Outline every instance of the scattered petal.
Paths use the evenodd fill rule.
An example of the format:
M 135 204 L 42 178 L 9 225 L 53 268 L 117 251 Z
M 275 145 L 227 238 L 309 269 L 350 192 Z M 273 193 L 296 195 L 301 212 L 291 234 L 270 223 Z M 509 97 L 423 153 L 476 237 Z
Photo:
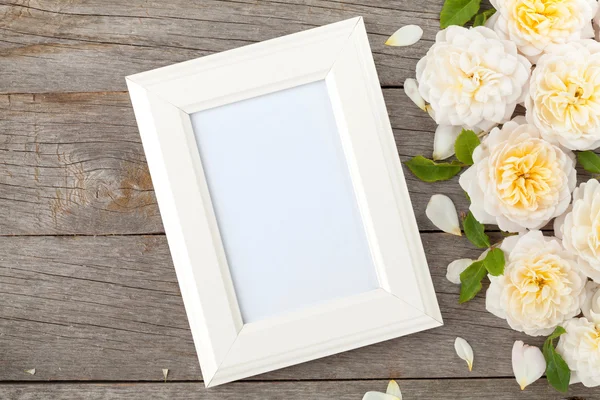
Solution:
M 462 235 L 456 209 L 452 201 L 448 196 L 440 194 L 434 194 L 431 198 L 426 208 L 426 214 L 429 219 L 436 227 L 445 232 L 455 235 L 460 236 Z
M 458 136 L 462 132 L 462 127 L 449 125 L 439 125 L 436 129 L 434 139 L 433 160 L 443 160 L 452 156 L 455 152 L 455 143 Z
M 581 379 L 579 377 L 577 373 L 577 371 L 571 371 L 570 382 L 569 380 L 569 385 L 578 384 L 576 383 L 581 383 Z
M 588 281 L 585 286 L 584 292 L 585 296 L 583 303 L 581 307 L 583 315 L 591 322 L 595 322 L 596 324 L 600 324 L 600 284 L 593 281 Z
M 389 37 L 385 44 L 389 46 L 409 46 L 414 44 L 420 40 L 423 34 L 422 28 L 416 25 L 406 25 L 397 30 L 393 35 Z
M 419 92 L 418 88 L 418 84 L 416 80 L 412 78 L 407 78 L 404 83 L 404 90 L 407 96 L 420 108 L 424 111 L 427 111 L 427 106 L 425 101 Z
M 436 119 L 435 114 L 435 110 L 431 106 L 430 104 L 426 104 L 426 111 L 433 120 L 437 122 Z
M 169 369 L 162 369 L 162 371 L 165 383 L 167 381 L 168 373 L 169 373 Z
M 23 371 L 31 375 L 35 375 L 36 371 L 35 367 L 34 369 L 30 369 Z
M 388 393 L 384 393 L 372 391 L 368 392 L 364 395 L 363 400 L 402 400 L 402 395 L 399 387 L 396 381 L 392 380 L 388 383 L 387 392 Z
M 446 278 L 452 283 L 457 284 L 461 284 L 460 278 L 460 274 L 475 261 L 471 259 L 459 259 L 452 262 L 448 265 L 447 270 Z
M 396 397 L 401 400 L 402 400 L 402 396 L 400 388 L 398 384 L 395 380 L 391 380 L 388 385 L 386 392 L 387 394 L 392 395 Z
M 538 347 L 525 345 L 522 341 L 515 341 L 512 351 L 512 363 L 514 375 L 522 390 L 527 386 L 539 379 L 544 373 L 546 369 L 546 362 L 542 352 Z
M 367 392 L 364 396 L 362 400 L 398 400 L 399 398 L 393 395 L 388 394 L 379 392 L 371 391 L 372 392 Z
M 472 348 L 466 340 L 460 337 L 457 337 L 454 344 L 457 355 L 462 359 L 466 361 L 470 372 L 473 366 L 473 352 Z

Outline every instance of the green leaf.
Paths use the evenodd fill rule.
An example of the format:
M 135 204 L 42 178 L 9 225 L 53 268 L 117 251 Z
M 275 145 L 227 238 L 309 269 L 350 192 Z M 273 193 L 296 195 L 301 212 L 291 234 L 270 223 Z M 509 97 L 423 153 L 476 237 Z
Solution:
M 579 163 L 586 171 L 597 174 L 600 173 L 600 157 L 593 152 L 588 150 L 588 151 L 577 152 L 577 158 Z
M 561 326 L 557 326 L 554 331 L 546 340 L 544 344 L 548 343 L 548 344 L 552 345 L 552 341 L 555 339 L 560 337 L 561 335 L 566 333 L 566 330 Z
M 486 268 L 490 275 L 495 276 L 499 276 L 504 273 L 505 259 L 504 252 L 499 248 L 492 248 L 487 254 L 483 261 Z
M 478 222 L 475 218 L 470 211 L 469 212 L 463 221 L 463 229 L 468 239 L 476 246 L 480 248 L 485 248 L 490 247 L 490 242 L 489 237 L 485 233 L 485 229 L 484 225 Z
M 440 15 L 440 27 L 443 29 L 449 26 L 454 25 L 463 26 L 476 15 L 480 7 L 481 0 L 446 0 L 442 8 Z
M 468 301 L 475 297 L 475 295 L 482 289 L 481 280 L 486 276 L 487 272 L 483 261 L 475 261 L 460 274 L 461 286 L 459 299 L 459 303 L 463 303 Z
M 561 392 L 567 392 L 569 384 L 571 371 L 566 363 L 560 354 L 556 352 L 553 341 L 561 335 L 567 332 L 563 327 L 558 326 L 552 334 L 545 340 L 543 347 L 543 354 L 547 364 L 546 371 L 547 380 L 554 388 Z
M 465 164 L 469 165 L 473 164 L 472 154 L 475 149 L 480 143 L 480 141 L 476 134 L 471 130 L 467 130 L 463 129 L 457 138 L 455 142 L 455 153 L 458 160 Z
M 473 22 L 473 27 L 481 26 L 485 25 L 485 24 L 490 17 L 495 14 L 496 10 L 494 8 L 486 10 L 476 15 Z
M 463 168 L 459 165 L 447 163 L 437 163 L 422 156 L 416 156 L 405 163 L 414 175 L 426 182 L 432 182 L 444 180 L 447 180 L 455 176 Z

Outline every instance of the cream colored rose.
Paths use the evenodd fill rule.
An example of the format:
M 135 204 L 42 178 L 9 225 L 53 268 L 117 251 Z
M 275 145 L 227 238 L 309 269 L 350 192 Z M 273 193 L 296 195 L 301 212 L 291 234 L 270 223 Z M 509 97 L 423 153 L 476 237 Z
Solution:
M 585 277 L 577 268 L 578 261 L 576 256 L 565 250 L 556 238 L 544 237 L 541 231 L 531 231 L 522 235 L 510 237 L 503 241 L 501 248 L 505 253 L 506 262 L 504 275 L 496 277 L 489 276 L 491 282 L 486 294 L 486 307 L 489 312 L 506 320 L 512 329 L 534 336 L 550 335 L 557 326 L 579 314 L 584 298 Z
M 600 146 L 600 43 L 590 39 L 566 44 L 549 46 L 546 53 L 540 58 L 531 78 L 528 92 L 525 102 L 528 122 L 534 124 L 540 131 L 543 138 L 573 150 L 588 150 Z
M 561 335 L 556 350 L 563 358 L 571 370 L 571 381 L 580 381 L 584 386 L 593 387 L 600 385 L 600 325 L 590 321 L 585 318 L 574 318 L 562 325 L 566 332 L 565 334 Z
M 451 26 L 437 33 L 436 41 L 425 56 L 417 63 L 416 72 L 420 93 L 425 100 L 430 103 L 436 122 L 441 125 L 463 126 L 478 131 L 487 131 L 497 124 L 505 122 L 511 118 L 517 103 L 522 102 L 526 93 L 524 88 L 530 75 L 531 64 L 522 56 L 518 55 L 514 43 L 501 39 L 491 30 L 482 26 L 470 29 L 457 26 Z
M 555 221 L 554 227 L 556 236 L 562 238 L 563 246 L 587 262 L 581 265 L 584 268 L 582 272 L 600 284 L 600 184 L 596 179 L 592 179 L 578 186 L 573 193 L 573 202 L 571 210 L 563 216 Z
M 471 200 L 470 210 L 478 221 L 485 224 L 497 224 L 501 230 L 512 232 L 522 232 L 526 229 L 539 229 L 551 219 L 563 213 L 571 200 L 571 193 L 576 184 L 576 173 L 573 153 L 558 146 L 541 139 L 539 131 L 532 125 L 526 124 L 523 117 L 519 117 L 503 125 L 502 129 L 494 128 L 473 153 L 474 164 L 460 176 L 459 184 L 468 194 Z
M 562 44 L 581 39 L 591 38 L 595 35 L 592 26 L 592 20 L 598 8 L 598 0 L 491 0 L 492 4 L 497 11 L 486 25 L 492 28 L 501 38 L 513 41 L 521 52 L 533 63 L 537 62 L 538 58 L 543 54 L 548 46 L 552 44 Z

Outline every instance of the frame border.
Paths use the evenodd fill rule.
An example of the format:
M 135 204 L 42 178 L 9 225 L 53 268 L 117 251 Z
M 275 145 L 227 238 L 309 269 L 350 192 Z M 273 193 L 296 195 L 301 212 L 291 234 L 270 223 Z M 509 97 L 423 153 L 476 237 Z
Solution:
M 442 320 L 397 151 L 362 16 L 325 26 L 127 77 L 127 83 L 148 164 L 205 383 L 209 387 L 442 325 Z M 247 324 L 243 323 L 190 120 L 191 113 L 324 79 L 327 87 L 380 284 L 379 289 Z

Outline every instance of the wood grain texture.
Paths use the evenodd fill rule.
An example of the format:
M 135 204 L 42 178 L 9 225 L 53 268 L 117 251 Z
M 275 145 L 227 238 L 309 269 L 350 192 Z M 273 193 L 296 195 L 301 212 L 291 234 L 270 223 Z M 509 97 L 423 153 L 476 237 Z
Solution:
M 243 398 L 245 400 L 311 400 L 336 399 L 359 400 L 368 391 L 385 391 L 387 380 L 366 380 L 353 382 L 281 382 L 277 383 L 265 382 L 239 382 L 206 390 L 201 383 L 170 383 L 118 384 L 111 383 L 99 384 L 26 384 L 0 385 L 0 398 L 11 400 L 35 400 L 42 399 L 65 400 L 175 400 L 231 400 Z M 398 382 L 401 388 L 404 399 L 433 400 L 515 400 L 541 400 L 587 400 L 598 399 L 598 391 L 580 385 L 572 386 L 567 394 L 559 394 L 544 381 L 539 381 L 522 391 L 514 379 L 492 379 L 470 380 L 461 379 L 457 380 L 403 380 Z
M 32 94 L 0 95 L 0 172 L 0 235 L 95 234 L 135 234 L 162 233 L 163 229 L 135 120 L 127 93 L 123 92 L 104 93 Z M 431 155 L 435 123 L 407 98 L 402 89 L 385 89 L 384 93 L 401 159 L 405 161 L 417 154 Z M 405 167 L 405 174 L 420 230 L 436 230 L 424 214 L 426 205 L 432 193 L 445 193 L 453 199 L 459 211 L 468 210 L 468 202 L 458 183 L 458 178 L 432 184 L 419 181 Z M 582 173 L 580 179 L 588 179 L 590 174 Z
M 204 0 L 192 2 L 183 0 L 160 1 L 156 0 L 90 0 L 86 1 L 42 0 L 0 0 L 0 93 L 70 92 L 124 90 L 127 75 L 293 33 L 360 15 L 364 16 L 371 44 L 381 81 L 384 86 L 401 85 L 407 77 L 413 77 L 415 64 L 426 52 L 440 27 L 438 17 L 443 1 L 371 0 L 338 1 L 334 0 L 305 1 L 301 0 L 248 0 L 232 1 Z M 426 33 L 418 44 L 405 48 L 384 47 L 385 40 L 399 27 L 407 24 L 419 24 Z
M 198 380 L 200 372 L 165 237 L 161 235 L 146 236 L 60 237 L 0 237 L 0 380 L 162 380 L 161 368 L 169 368 L 172 380 Z M 512 376 L 510 356 L 513 340 L 522 339 L 531 344 L 541 344 L 541 338 L 530 338 L 509 329 L 506 322 L 485 311 L 483 295 L 464 305 L 458 305 L 459 287 L 445 280 L 446 265 L 459 256 L 475 258 L 481 253 L 466 241 L 443 233 L 423 233 L 423 240 L 445 324 L 439 328 L 262 375 L 254 379 L 267 380 L 485 377 Z M 456 356 L 453 345 L 456 336 L 462 336 L 472 344 L 476 355 L 474 371 L 469 373 L 465 363 Z M 30 376 L 22 371 L 36 367 L 36 376 Z

